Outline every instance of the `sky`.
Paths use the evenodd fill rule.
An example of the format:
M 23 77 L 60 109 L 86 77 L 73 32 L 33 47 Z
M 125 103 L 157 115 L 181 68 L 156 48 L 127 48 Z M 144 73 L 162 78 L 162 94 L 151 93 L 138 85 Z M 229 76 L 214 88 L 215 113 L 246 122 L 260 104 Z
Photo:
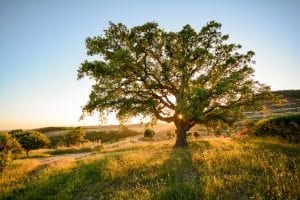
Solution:
M 300 68 L 299 64 L 300 54 L 300 0 L 226 0 L 150 0 L 83 0 L 0 0 L 0 130 L 4 130 L 20 128 L 26 129 L 49 126 L 74 126 L 99 124 L 98 116 L 90 116 L 79 122 L 82 106 L 87 102 L 92 83 L 90 79 L 77 80 L 77 70 L 82 62 L 89 57 L 86 54 L 85 41 L 87 37 L 103 34 L 103 30 L 107 29 L 109 21 L 116 22 L 121 22 L 130 27 L 141 25 L 149 21 L 155 21 L 167 31 L 179 31 L 184 25 L 189 24 L 198 30 L 209 21 L 214 20 L 222 23 L 222 34 L 230 34 L 230 41 L 241 44 L 244 51 L 251 50 L 255 52 L 255 79 L 263 83 L 270 85 L 272 90 L 295 89 L 300 89 Z M 108 124 L 117 124 L 116 120 L 111 116 L 108 120 Z

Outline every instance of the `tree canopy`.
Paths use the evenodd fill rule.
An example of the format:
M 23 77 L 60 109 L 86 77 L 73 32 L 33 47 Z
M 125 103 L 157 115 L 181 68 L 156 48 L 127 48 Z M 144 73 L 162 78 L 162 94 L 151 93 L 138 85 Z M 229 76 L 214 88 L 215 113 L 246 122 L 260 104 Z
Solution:
M 30 150 L 38 149 L 49 145 L 50 143 L 50 141 L 47 136 L 37 131 L 26 131 L 22 132 L 18 132 L 13 135 L 13 137 L 15 137 L 21 145 L 23 149 L 25 149 L 27 155 L 27 157 Z
M 78 70 L 78 78 L 89 77 L 95 80 L 88 102 L 83 108 L 83 114 L 91 114 L 94 110 L 104 115 L 114 110 L 120 118 L 140 115 L 151 116 L 166 122 L 174 122 L 177 128 L 177 137 L 176 146 L 182 147 L 187 146 L 186 133 L 191 127 L 198 123 L 206 125 L 218 121 L 229 125 L 243 117 L 245 110 L 261 110 L 263 101 L 270 97 L 269 87 L 258 82 L 253 79 L 253 50 L 245 53 L 240 53 L 241 45 L 228 42 L 229 35 L 223 35 L 220 30 L 221 24 L 211 20 L 198 33 L 189 25 L 185 25 L 179 32 L 167 32 L 154 22 L 150 22 L 129 29 L 123 24 L 110 23 L 108 29 L 104 31 L 104 35 L 86 38 L 87 55 L 92 56 L 99 56 L 97 60 L 83 62 Z
M 86 134 L 83 128 L 79 127 L 75 127 L 77 128 L 71 128 L 64 136 L 64 140 L 66 145 L 68 146 L 75 145 L 79 145 L 81 143 L 85 142 L 86 140 L 85 141 Z

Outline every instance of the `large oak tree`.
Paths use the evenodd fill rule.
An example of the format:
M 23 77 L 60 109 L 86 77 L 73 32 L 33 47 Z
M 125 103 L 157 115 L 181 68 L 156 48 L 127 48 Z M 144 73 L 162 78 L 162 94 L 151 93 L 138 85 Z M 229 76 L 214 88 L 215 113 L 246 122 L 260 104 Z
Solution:
M 243 117 L 245 110 L 260 110 L 262 106 L 261 102 L 269 96 L 269 88 L 253 79 L 253 50 L 245 53 L 240 53 L 241 45 L 228 42 L 229 35 L 224 35 L 220 32 L 221 24 L 212 20 L 204 26 L 198 33 L 189 25 L 184 26 L 179 32 L 168 32 L 161 28 L 154 22 L 146 23 L 129 29 L 123 24 L 110 23 L 108 28 L 103 35 L 86 39 L 87 54 L 91 56 L 100 56 L 95 61 L 83 61 L 78 71 L 78 78 L 89 77 L 95 80 L 88 102 L 83 108 L 83 114 L 89 114 L 96 110 L 103 114 L 112 111 L 116 112 L 119 117 L 140 115 L 153 116 L 162 121 L 175 123 L 177 137 L 175 147 L 187 147 L 186 132 L 196 124 L 206 125 L 216 122 L 231 124 Z

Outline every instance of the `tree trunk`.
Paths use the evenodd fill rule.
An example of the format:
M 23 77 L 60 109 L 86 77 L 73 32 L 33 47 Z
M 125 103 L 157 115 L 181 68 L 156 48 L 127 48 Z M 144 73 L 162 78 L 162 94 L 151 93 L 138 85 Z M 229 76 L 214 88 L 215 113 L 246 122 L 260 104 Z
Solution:
M 29 155 L 29 150 L 26 150 L 26 154 L 28 158 Z
M 175 123 L 177 129 L 176 130 L 176 142 L 174 147 L 177 148 L 183 148 L 188 147 L 187 139 L 186 134 L 186 132 L 189 130 L 190 126 L 189 128 L 189 123 L 184 122 L 184 121 L 181 120 L 176 122 Z

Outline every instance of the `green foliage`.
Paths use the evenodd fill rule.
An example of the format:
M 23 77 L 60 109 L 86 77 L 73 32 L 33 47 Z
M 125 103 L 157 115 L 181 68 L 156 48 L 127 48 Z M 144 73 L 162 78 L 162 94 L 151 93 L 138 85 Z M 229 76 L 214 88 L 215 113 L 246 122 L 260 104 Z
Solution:
M 121 139 L 138 135 L 142 134 L 139 132 L 127 129 L 122 129 L 122 130 L 102 131 L 92 131 L 86 132 L 85 138 L 84 142 L 86 140 L 93 142 L 94 142 L 109 143 L 118 141 Z M 56 147 L 60 146 L 64 146 L 66 145 L 65 141 L 65 137 L 62 133 L 61 135 L 50 136 L 49 138 L 51 142 L 51 146 L 55 148 Z
M 194 133 L 194 137 L 198 138 L 200 135 L 199 133 L 195 131 Z
M 185 134 L 189 137 L 192 136 L 193 133 L 190 131 L 189 131 Z
M 259 136 L 278 136 L 291 142 L 299 143 L 300 141 L 300 114 L 296 114 L 292 115 L 277 116 L 267 119 L 263 119 L 257 122 L 254 126 L 252 130 L 252 134 Z
M 72 147 L 64 148 L 60 148 L 46 152 L 49 154 L 52 155 L 69 154 L 84 153 L 95 151 L 100 152 L 103 148 L 104 147 L 100 144 L 96 144 L 98 145 L 94 145 L 79 147 Z
M 152 116 L 159 120 L 170 122 L 174 122 L 178 130 L 183 132 L 178 134 L 185 136 L 186 132 L 197 123 L 206 125 L 211 122 L 218 121 L 231 125 L 236 121 L 242 118 L 245 110 L 262 110 L 262 100 L 273 99 L 268 87 L 252 79 L 254 71 L 252 67 L 254 52 L 250 51 L 244 53 L 240 53 L 241 45 L 228 42 L 229 35 L 224 35 L 220 32 L 221 24 L 211 20 L 197 33 L 190 25 L 186 25 L 179 32 L 168 32 L 161 28 L 154 21 L 129 29 L 123 24 L 110 23 L 104 35 L 86 39 L 87 54 L 91 56 L 99 56 L 102 60 L 84 61 L 78 70 L 78 78 L 89 77 L 95 80 L 88 102 L 83 108 L 83 115 L 91 113 L 96 110 L 100 112 L 101 116 L 105 116 L 110 111 L 116 111 L 119 118 L 141 115 Z M 179 146 L 187 142 L 179 142 Z M 186 137 L 176 137 L 182 139 Z
M 26 151 L 27 156 L 29 152 L 31 150 L 42 148 L 50 145 L 50 141 L 47 136 L 37 131 L 23 131 L 25 132 L 20 132 L 14 135 L 14 136 L 18 141 L 21 144 L 22 148 L 26 150 Z
M 10 131 L 7 133 L 13 136 L 13 137 L 19 133 L 22 133 L 24 131 L 21 129 L 15 129 Z
M 44 128 L 39 128 L 34 130 L 44 133 L 46 133 L 54 131 L 59 131 L 68 130 L 71 128 L 67 127 L 42 127 Z
M 49 136 L 50 143 L 51 145 L 51 147 L 55 148 L 59 146 L 64 146 L 65 144 L 64 140 L 64 136 L 63 134 L 59 134 L 61 135 Z
M 15 138 L 6 133 L 0 133 L 0 171 L 2 171 L 10 162 L 10 161 L 16 157 L 16 155 L 22 151 L 20 144 L 17 142 Z
M 76 145 L 78 145 L 86 141 L 85 138 L 86 135 L 84 130 L 80 127 L 75 127 L 77 128 L 71 128 L 70 131 L 67 132 L 64 136 L 64 141 L 67 146 Z
M 15 138 L 14 138 L 10 135 L 6 133 L 0 133 L 0 152 L 3 153 L 7 153 L 12 152 L 10 153 L 16 154 L 20 153 L 22 151 L 21 146 Z
M 175 136 L 175 134 L 170 130 L 168 130 L 166 134 L 167 138 L 170 139 L 174 138 Z
M 148 129 L 145 129 L 144 133 L 144 137 L 147 138 L 153 138 L 155 134 L 155 131 L 152 129 L 146 128 Z
M 95 142 L 101 141 L 101 143 L 103 143 L 114 142 L 124 138 L 140 135 L 142 133 L 133 130 L 127 129 L 123 129 L 121 130 L 103 131 L 97 131 L 87 132 L 86 135 L 86 139 L 90 141 Z

